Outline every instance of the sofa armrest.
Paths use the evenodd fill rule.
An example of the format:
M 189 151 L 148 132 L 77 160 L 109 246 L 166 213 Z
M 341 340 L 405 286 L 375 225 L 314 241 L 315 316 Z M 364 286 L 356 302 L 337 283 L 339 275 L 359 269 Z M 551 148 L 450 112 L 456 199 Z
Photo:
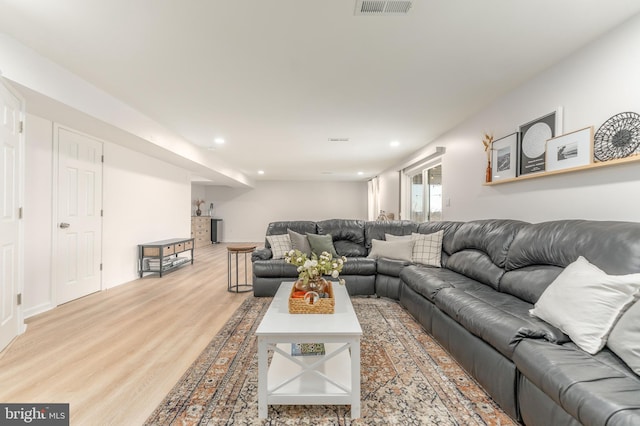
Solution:
M 272 252 L 270 249 L 266 248 L 263 247 L 256 250 L 252 253 L 252 261 L 261 260 L 268 260 L 272 259 Z

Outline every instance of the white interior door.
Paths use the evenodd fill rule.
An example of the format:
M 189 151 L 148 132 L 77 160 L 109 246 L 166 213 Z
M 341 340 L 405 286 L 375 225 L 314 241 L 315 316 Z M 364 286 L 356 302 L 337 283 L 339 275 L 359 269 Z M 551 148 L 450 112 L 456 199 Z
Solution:
M 102 142 L 85 135 L 57 125 L 55 131 L 58 146 L 57 209 L 56 297 L 58 305 L 101 290 L 101 274 L 100 270 L 102 238 L 102 156 L 103 146 Z
M 22 114 L 21 101 L 11 93 L 1 80 L 0 83 L 0 211 L 0 351 L 8 345 L 14 337 L 18 335 L 21 329 L 17 298 L 20 288 L 20 216 L 19 212 L 20 192 L 20 178 L 22 171 L 20 139 Z

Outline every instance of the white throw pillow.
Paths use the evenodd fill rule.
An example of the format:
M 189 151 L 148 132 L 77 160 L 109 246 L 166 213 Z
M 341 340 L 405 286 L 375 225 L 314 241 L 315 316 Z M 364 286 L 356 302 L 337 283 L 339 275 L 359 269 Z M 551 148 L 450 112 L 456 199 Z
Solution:
M 640 375 L 640 300 L 629 308 L 620 318 L 611 331 L 606 345 L 621 358 L 636 374 Z
M 370 253 L 367 257 L 372 259 L 384 258 L 411 262 L 413 246 L 414 242 L 410 240 L 386 241 L 373 239 L 371 241 L 372 245 Z
M 410 240 L 414 242 L 411 261 L 414 263 L 437 267 L 441 267 L 442 242 L 444 231 L 441 230 L 431 234 L 412 233 L 411 235 L 398 236 L 390 234 L 385 234 L 385 239 L 388 241 L 406 241 Z
M 428 234 L 412 233 L 411 237 L 415 242 L 412 255 L 412 259 L 414 263 L 437 267 L 441 267 L 442 243 L 444 231 L 441 230 L 434 233 Z
M 404 235 L 400 236 L 391 234 L 385 233 L 385 240 L 388 241 L 410 241 L 411 239 L 411 235 Z
M 271 247 L 272 254 L 274 259 L 283 259 L 288 252 L 292 250 L 292 246 L 290 238 L 288 234 L 283 234 L 279 235 L 271 235 L 266 237 Z
M 617 320 L 640 295 L 640 273 L 627 275 L 608 275 L 581 256 L 566 268 L 545 290 L 530 313 L 559 328 L 571 338 L 575 344 L 590 354 L 595 354 L 603 348 L 610 332 Z

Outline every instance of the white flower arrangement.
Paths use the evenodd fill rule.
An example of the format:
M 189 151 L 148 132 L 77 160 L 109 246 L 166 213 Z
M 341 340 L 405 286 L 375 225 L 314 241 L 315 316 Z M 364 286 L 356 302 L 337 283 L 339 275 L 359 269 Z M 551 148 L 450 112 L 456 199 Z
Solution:
M 326 251 L 317 256 L 314 252 L 310 260 L 306 254 L 298 250 L 291 250 L 285 256 L 285 262 L 295 265 L 299 274 L 299 278 L 306 285 L 309 281 L 322 277 L 322 275 L 329 275 L 334 279 L 338 279 L 339 285 L 345 285 L 345 280 L 338 277 L 343 268 L 344 264 L 347 260 L 344 256 L 334 259 L 332 255 Z

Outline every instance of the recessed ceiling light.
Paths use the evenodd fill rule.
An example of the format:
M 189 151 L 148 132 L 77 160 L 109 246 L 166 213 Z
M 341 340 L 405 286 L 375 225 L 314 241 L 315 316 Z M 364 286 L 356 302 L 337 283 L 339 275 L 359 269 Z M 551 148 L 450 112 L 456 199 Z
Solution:
M 356 173 L 360 176 L 364 175 L 364 172 L 363 171 L 359 171 Z
M 264 170 L 258 170 L 258 172 L 256 172 L 260 175 L 264 175 L 265 174 Z
M 225 140 L 222 138 L 215 138 L 214 141 L 216 144 L 221 145 L 225 143 Z
M 392 147 L 396 147 L 400 145 L 400 142 L 396 140 L 392 141 L 390 143 L 391 148 Z

